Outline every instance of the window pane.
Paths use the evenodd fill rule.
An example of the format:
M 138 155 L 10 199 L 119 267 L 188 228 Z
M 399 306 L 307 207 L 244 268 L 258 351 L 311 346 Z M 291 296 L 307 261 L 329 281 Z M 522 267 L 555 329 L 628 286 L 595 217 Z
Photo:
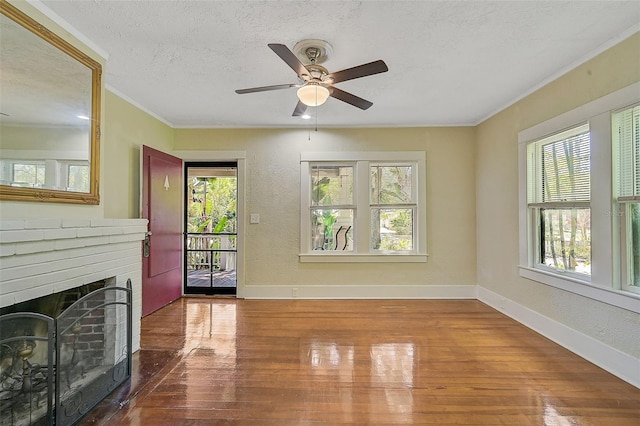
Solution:
M 353 251 L 353 223 L 354 211 L 351 209 L 313 209 L 311 212 L 311 238 L 313 250 L 338 250 Z
M 373 208 L 371 211 L 371 249 L 375 250 L 402 251 L 413 250 L 413 209 L 385 209 Z
M 43 185 L 45 178 L 45 166 L 42 164 L 19 164 L 15 163 L 13 166 L 13 182 L 24 184 L 29 184 L 34 186 Z
M 618 174 L 618 196 L 629 196 L 640 195 L 640 106 L 635 106 L 613 115 L 613 139 L 617 148 L 616 154 Z
M 83 192 L 89 192 L 89 165 L 69 165 L 68 170 L 68 189 L 72 191 Z
M 374 165 L 370 167 L 371 185 L 371 200 L 372 204 L 399 204 L 412 202 L 412 190 L 411 185 L 412 181 L 411 177 L 412 171 L 412 166 L 390 166 Z
M 349 205 L 353 205 L 353 166 L 335 165 L 321 165 L 311 165 L 311 197 L 313 206 Z
M 590 208 L 571 208 L 569 209 L 540 209 L 541 230 L 540 241 L 540 263 L 559 270 L 570 271 L 591 275 Z
M 627 240 L 631 247 L 629 255 L 631 273 L 630 274 L 631 279 L 629 284 L 633 286 L 640 287 L 640 204 L 636 203 L 632 203 L 629 207 L 630 216 L 629 216 L 631 224 L 630 229 L 631 235 Z
M 542 183 L 542 202 L 589 201 L 590 197 L 590 140 L 589 129 L 581 133 L 542 145 L 541 149 Z

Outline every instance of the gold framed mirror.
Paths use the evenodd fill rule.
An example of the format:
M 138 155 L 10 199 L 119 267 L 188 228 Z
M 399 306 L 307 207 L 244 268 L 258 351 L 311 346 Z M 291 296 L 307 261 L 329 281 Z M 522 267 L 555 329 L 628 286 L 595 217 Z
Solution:
M 99 201 L 99 175 L 101 64 L 6 1 L 0 0 L 0 89 L 0 200 L 32 201 L 97 205 Z

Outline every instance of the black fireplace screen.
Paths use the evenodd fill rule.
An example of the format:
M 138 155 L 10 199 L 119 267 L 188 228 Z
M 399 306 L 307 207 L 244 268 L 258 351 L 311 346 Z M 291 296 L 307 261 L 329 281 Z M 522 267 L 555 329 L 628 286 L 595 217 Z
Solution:
M 11 313 L 0 317 L 0 426 L 43 425 L 70 425 L 76 422 L 131 375 L 131 281 L 127 280 L 127 288 L 112 286 L 100 288 L 79 299 L 55 318 L 36 313 Z

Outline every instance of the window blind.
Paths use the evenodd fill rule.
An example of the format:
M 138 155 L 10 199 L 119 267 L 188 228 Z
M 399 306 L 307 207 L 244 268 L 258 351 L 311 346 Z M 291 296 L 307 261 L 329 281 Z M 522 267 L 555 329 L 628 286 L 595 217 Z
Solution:
M 564 139 L 543 145 L 541 149 L 542 181 L 542 202 L 589 201 L 590 197 L 590 142 L 589 131 Z
M 617 142 L 618 180 L 618 197 L 636 197 L 640 195 L 640 105 L 635 106 L 614 114 L 613 121 L 613 135 Z

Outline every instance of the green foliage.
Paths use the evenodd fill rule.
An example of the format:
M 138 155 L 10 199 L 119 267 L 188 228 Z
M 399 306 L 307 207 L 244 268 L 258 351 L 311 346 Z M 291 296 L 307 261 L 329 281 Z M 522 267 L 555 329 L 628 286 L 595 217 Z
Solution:
M 319 205 L 322 201 L 325 204 L 329 204 L 331 203 L 330 199 L 324 200 L 327 195 L 328 191 L 331 181 L 329 177 L 324 177 L 315 182 L 314 180 L 312 187 L 312 200 L 314 205 Z
M 237 182 L 236 178 L 220 177 L 212 178 L 194 178 L 189 182 L 188 190 L 191 195 L 187 205 L 188 217 L 188 227 L 187 232 L 193 233 L 226 232 L 236 232 L 236 210 Z

